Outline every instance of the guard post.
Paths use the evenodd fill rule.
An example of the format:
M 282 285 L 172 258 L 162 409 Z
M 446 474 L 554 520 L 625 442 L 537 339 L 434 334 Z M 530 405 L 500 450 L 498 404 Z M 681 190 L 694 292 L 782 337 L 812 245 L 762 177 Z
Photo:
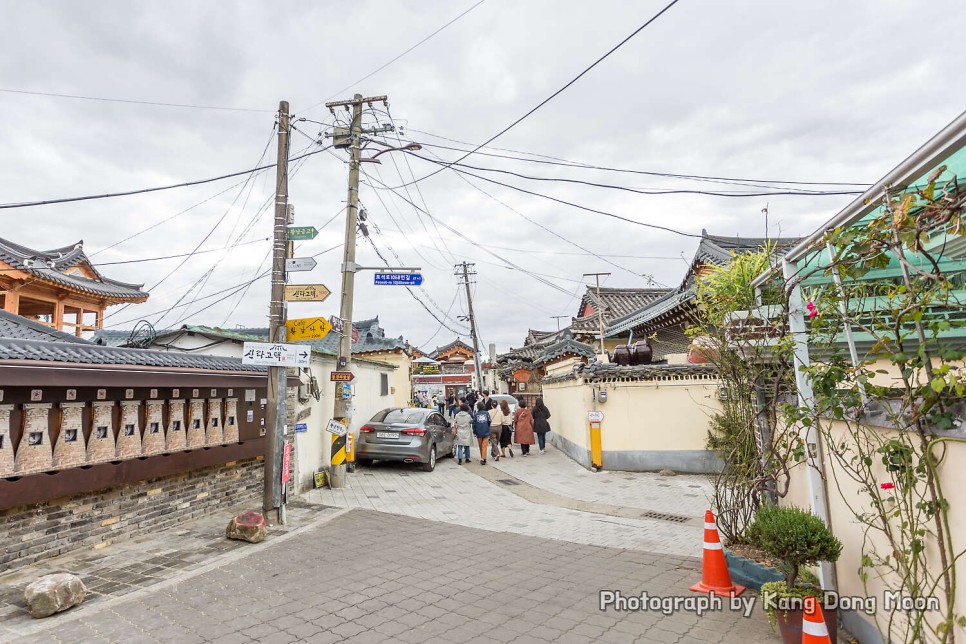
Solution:
M 348 429 L 347 424 L 347 419 L 343 418 L 338 418 L 329 421 L 326 430 L 332 434 L 330 461 L 330 472 L 333 467 L 346 464 L 346 449 Z

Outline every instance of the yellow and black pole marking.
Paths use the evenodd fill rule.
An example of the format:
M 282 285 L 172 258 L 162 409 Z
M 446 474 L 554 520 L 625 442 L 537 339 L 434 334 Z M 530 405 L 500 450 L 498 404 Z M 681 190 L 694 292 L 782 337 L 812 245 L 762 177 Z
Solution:
M 347 432 L 340 435 L 333 434 L 331 446 L 331 456 L 330 465 L 333 466 L 343 465 L 346 461 L 346 452 Z M 335 420 L 345 426 L 347 426 L 347 419 L 343 418 L 336 418 Z

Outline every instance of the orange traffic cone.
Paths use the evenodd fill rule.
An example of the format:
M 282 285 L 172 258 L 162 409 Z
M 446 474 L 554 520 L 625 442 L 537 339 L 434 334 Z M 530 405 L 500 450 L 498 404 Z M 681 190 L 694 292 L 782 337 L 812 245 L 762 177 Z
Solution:
M 805 597 L 804 604 L 804 613 L 802 627 L 802 644 L 831 644 L 831 640 L 821 607 L 814 597 Z
M 709 509 L 705 516 L 705 523 L 702 580 L 689 588 L 693 591 L 724 596 L 738 596 L 747 589 L 743 586 L 732 583 L 720 541 L 713 513 Z

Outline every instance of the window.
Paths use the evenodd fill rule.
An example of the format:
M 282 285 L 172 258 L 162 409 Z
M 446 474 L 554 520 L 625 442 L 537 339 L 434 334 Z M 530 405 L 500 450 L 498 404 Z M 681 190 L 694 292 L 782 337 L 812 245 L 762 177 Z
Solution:
M 381 396 L 385 396 L 389 395 L 389 381 L 388 374 L 380 374 L 380 386 Z
M 159 423 L 157 422 L 151 422 L 149 428 L 150 433 L 155 434 L 159 433 L 160 429 Z
M 43 432 L 30 432 L 28 435 L 28 446 L 38 446 L 43 444 Z
M 212 420 L 212 426 L 213 428 L 217 428 L 219 425 L 219 420 L 217 417 L 213 417 Z
M 228 416 L 228 420 L 227 425 L 230 426 L 234 426 L 235 424 L 235 416 Z
M 406 423 L 421 424 L 425 419 L 429 410 L 418 408 L 397 408 L 395 409 L 388 409 L 378 412 L 372 417 L 371 422 L 379 422 L 388 424 L 397 423 Z
M 135 432 L 135 425 L 133 424 L 125 424 L 124 427 L 124 435 L 127 436 L 133 436 Z
M 175 420 L 173 421 L 172 422 L 172 431 L 180 431 L 181 429 L 181 421 L 179 420 Z
M 199 419 L 194 419 L 192 425 L 193 429 L 200 429 L 201 427 L 201 420 Z
M 65 432 L 64 443 L 72 443 L 77 441 L 78 429 L 66 429 Z
M 5 437 L 4 435 L 0 435 L 0 449 L 1 451 L 4 447 L 4 441 Z
M 96 429 L 96 439 L 106 439 L 108 432 L 108 426 L 98 426 Z

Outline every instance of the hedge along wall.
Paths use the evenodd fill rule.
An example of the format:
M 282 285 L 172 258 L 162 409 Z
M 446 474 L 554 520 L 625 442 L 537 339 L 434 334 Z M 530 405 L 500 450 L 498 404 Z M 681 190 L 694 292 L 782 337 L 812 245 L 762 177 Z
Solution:
M 0 569 L 7 569 L 85 548 L 105 548 L 118 541 L 178 524 L 186 520 L 246 502 L 254 502 L 261 498 L 263 470 L 261 457 L 257 457 L 97 491 L 51 500 L 30 506 L 16 507 L 0 512 Z

